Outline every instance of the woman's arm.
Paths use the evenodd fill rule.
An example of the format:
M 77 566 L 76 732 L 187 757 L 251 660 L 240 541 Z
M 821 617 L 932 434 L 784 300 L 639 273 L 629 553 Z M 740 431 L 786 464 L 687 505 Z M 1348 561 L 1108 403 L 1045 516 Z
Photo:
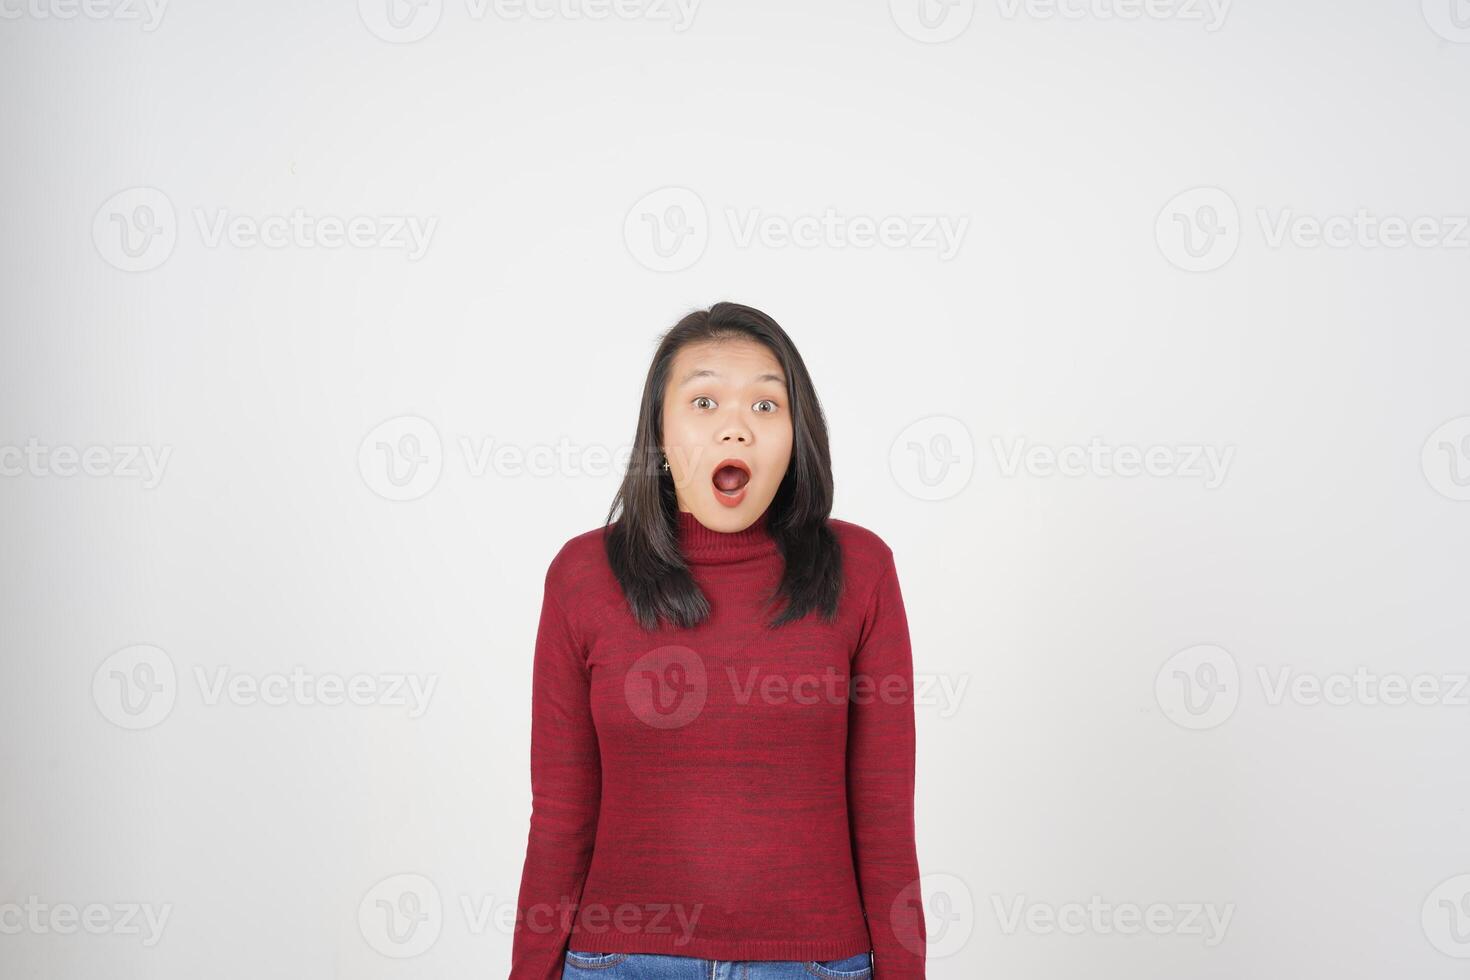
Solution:
M 559 563 L 554 559 L 547 573 L 534 656 L 530 763 L 533 806 L 516 916 L 510 980 L 561 980 L 565 947 L 592 855 L 601 793 L 601 767 L 596 733 L 590 709 L 589 684 L 583 645 L 563 607 L 556 573 Z
M 847 792 L 858 883 L 872 941 L 875 980 L 922 980 L 925 975 L 926 931 L 916 850 L 914 812 L 915 735 L 912 660 L 906 615 L 891 549 L 867 607 L 862 638 L 853 659 L 848 739 Z

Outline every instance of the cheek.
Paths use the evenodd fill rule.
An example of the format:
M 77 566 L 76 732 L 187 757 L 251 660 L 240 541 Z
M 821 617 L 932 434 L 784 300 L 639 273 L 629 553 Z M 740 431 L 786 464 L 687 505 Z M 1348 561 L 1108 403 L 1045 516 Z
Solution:
M 789 462 L 791 456 L 794 443 L 794 437 L 789 425 L 783 433 L 778 458 L 778 462 Z
M 790 464 L 790 445 L 784 445 L 774 449 L 763 462 L 762 470 L 772 484 L 778 484 L 783 477 Z
M 687 446 L 693 442 L 687 421 L 677 416 L 670 417 L 666 415 L 663 422 L 663 439 L 666 444 Z
M 704 437 L 688 422 L 675 418 L 671 425 L 666 426 L 663 433 L 664 448 L 677 472 L 682 475 L 687 475 L 698 471 L 701 466 L 708 464 L 706 444 L 708 440 Z

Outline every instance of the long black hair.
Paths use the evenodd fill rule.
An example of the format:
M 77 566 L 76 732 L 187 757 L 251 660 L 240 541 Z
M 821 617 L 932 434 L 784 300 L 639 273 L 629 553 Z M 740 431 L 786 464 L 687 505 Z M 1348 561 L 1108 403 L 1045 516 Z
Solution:
M 754 308 L 731 302 L 718 302 L 706 310 L 691 311 L 661 337 L 645 381 L 630 463 L 607 516 L 605 542 L 607 557 L 635 619 L 645 630 L 654 631 L 663 619 L 688 629 L 708 618 L 710 605 L 692 577 L 679 547 L 677 501 L 672 473 L 661 468 L 663 396 L 676 353 L 690 343 L 747 339 L 765 345 L 780 364 L 785 378 L 793 435 L 790 463 L 765 516 L 785 565 L 780 585 L 768 598 L 768 605 L 784 597 L 784 610 L 767 626 L 773 630 L 817 610 L 830 622 L 835 616 L 843 582 L 841 548 L 828 522 L 834 496 L 827 428 L 809 373 L 792 340 L 773 318 Z

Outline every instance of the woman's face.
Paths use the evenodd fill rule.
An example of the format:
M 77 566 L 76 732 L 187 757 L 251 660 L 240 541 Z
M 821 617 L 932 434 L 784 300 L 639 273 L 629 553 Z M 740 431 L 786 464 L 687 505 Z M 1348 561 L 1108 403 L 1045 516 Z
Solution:
M 740 340 L 687 344 L 675 356 L 664 396 L 662 416 L 663 450 L 668 460 L 680 510 L 691 512 L 704 527 L 725 532 L 743 530 L 765 511 L 778 490 L 790 462 L 793 434 L 784 375 L 773 353 L 758 341 Z

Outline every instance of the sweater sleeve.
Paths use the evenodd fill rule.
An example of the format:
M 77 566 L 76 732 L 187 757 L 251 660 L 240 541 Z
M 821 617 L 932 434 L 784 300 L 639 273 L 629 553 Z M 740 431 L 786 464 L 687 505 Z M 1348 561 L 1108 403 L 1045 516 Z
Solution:
M 532 810 L 513 935 L 510 980 L 561 980 L 565 950 L 593 850 L 601 792 L 601 765 L 596 733 L 590 709 L 589 678 L 582 645 L 563 607 L 553 561 L 546 577 L 533 661 L 530 754 Z
M 873 948 L 874 980 L 924 980 L 927 936 L 920 885 L 915 836 L 915 732 L 912 657 L 905 609 L 891 550 L 869 602 L 852 669 L 853 680 L 849 706 L 847 789 L 851 830 L 859 888 Z

